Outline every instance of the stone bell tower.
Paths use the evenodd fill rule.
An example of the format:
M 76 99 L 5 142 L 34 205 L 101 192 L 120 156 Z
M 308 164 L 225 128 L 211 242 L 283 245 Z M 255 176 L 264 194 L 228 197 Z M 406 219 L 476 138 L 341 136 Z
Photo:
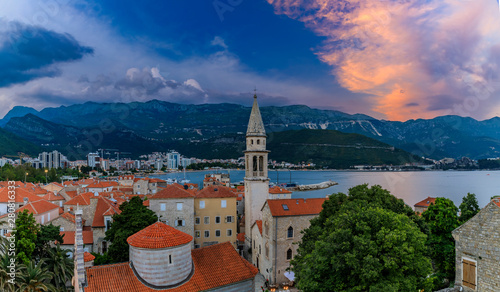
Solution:
M 269 195 L 268 160 L 268 150 L 266 150 L 266 135 L 264 126 L 257 101 L 257 97 L 255 93 L 253 105 L 248 125 L 246 136 L 245 167 L 245 176 L 244 180 L 245 186 L 245 247 L 244 252 L 246 257 L 249 258 L 248 253 L 248 249 L 252 247 L 252 240 L 251 227 L 254 222 L 262 219 L 261 209 Z

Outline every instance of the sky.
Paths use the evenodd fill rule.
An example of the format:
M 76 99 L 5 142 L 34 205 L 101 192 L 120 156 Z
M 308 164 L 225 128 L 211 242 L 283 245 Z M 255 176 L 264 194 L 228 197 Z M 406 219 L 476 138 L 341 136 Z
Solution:
M 21 105 L 40 109 L 87 102 L 129 102 L 155 99 L 184 104 L 219 103 L 235 103 L 250 106 L 256 88 L 261 106 L 302 104 L 315 108 L 367 114 L 376 118 L 401 121 L 452 114 L 484 120 L 500 115 L 500 12 L 498 0 L 210 0 L 154 1 L 12 0 L 1 0 L 0 8 L 0 118 L 14 106 Z

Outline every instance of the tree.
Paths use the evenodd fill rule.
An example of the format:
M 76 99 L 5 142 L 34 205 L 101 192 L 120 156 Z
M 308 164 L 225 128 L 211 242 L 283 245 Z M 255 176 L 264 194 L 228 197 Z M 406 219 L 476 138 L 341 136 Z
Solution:
M 477 199 L 475 194 L 471 193 L 468 193 L 464 198 L 463 196 L 462 202 L 459 207 L 460 211 L 460 215 L 459 218 L 460 224 L 462 224 L 466 222 L 480 211 L 480 210 Z
M 10 258 L 8 254 L 8 249 L 9 241 L 4 237 L 0 236 L 0 291 L 10 292 L 15 291 L 15 285 L 8 282 L 11 278 L 10 274 L 10 264 L 11 266 Z M 16 264 L 15 273 L 19 272 L 18 266 Z
M 111 242 L 108 252 L 108 254 L 114 262 L 123 262 L 129 260 L 129 247 L 126 241 L 128 237 L 137 232 L 156 222 L 158 219 L 154 212 L 145 206 L 144 207 L 142 199 L 138 196 L 134 196 L 129 202 L 124 202 L 120 207 L 121 213 L 113 215 L 113 222 L 107 232 L 105 239 Z
M 66 284 L 71 281 L 73 275 L 74 269 L 74 260 L 70 259 L 68 254 L 68 250 L 61 249 L 59 244 L 57 244 L 56 247 L 49 248 L 47 253 L 48 257 L 44 259 L 47 268 L 54 273 L 54 278 L 49 282 L 56 287 L 57 291 L 68 291 Z
M 455 244 L 451 232 L 459 226 L 458 214 L 458 209 L 450 199 L 438 197 L 435 201 L 435 203 L 430 205 L 427 210 L 423 212 L 422 216 L 429 226 L 430 233 L 427 244 L 430 249 L 430 255 L 436 268 L 438 277 L 444 280 L 444 279 L 453 280 L 455 276 Z
M 16 231 L 12 232 L 15 234 L 16 242 L 16 252 L 18 260 L 22 262 L 26 265 L 29 264 L 36 246 L 37 236 L 40 230 L 39 226 L 35 220 L 33 214 L 28 212 L 26 209 L 22 211 L 24 212 L 19 212 L 16 221 Z
M 292 260 L 292 265 L 295 272 L 298 286 L 302 291 L 415 291 L 426 286 L 426 278 L 432 270 L 430 261 L 425 255 L 427 250 L 425 244 L 427 237 L 408 216 L 359 201 L 344 202 L 339 210 L 328 217 L 321 234 L 316 240 L 312 252 L 302 255 L 299 264 L 296 259 Z
M 54 276 L 54 274 L 44 267 L 45 263 L 42 259 L 37 265 L 33 259 L 26 265 L 22 264 L 20 267 L 20 273 L 16 279 L 18 287 L 16 291 L 29 292 L 34 292 L 57 291 L 53 285 L 49 283 Z
M 52 223 L 48 225 L 41 225 L 39 233 L 37 234 L 37 238 L 35 242 L 35 249 L 33 253 L 34 258 L 39 259 L 47 257 L 49 249 L 55 242 L 63 243 L 63 237 L 60 233 L 60 226 L 54 226 Z
M 324 231 L 325 225 L 329 218 L 337 213 L 345 202 L 358 202 L 361 204 L 370 205 L 374 207 L 379 207 L 390 210 L 396 213 L 405 215 L 415 222 L 421 231 L 426 234 L 430 234 L 427 225 L 421 217 L 416 215 L 412 208 L 405 204 L 403 200 L 395 197 L 388 191 L 377 185 L 373 185 L 370 189 L 367 184 L 362 184 L 349 189 L 349 196 L 340 192 L 330 195 L 328 200 L 323 203 L 322 210 L 317 218 L 312 219 L 310 227 L 304 230 L 302 240 L 299 244 L 298 254 L 294 257 L 296 265 L 300 265 L 302 261 L 302 255 L 310 254 L 314 250 L 316 240 Z

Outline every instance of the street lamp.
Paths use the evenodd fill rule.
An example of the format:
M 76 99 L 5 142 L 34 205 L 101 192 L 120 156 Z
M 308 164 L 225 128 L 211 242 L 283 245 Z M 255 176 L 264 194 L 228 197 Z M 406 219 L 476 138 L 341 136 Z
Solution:
M 47 176 L 48 170 L 49 169 L 45 169 L 46 183 L 47 185 L 48 183 Z
M 27 171 L 25 174 L 25 182 L 26 184 L 26 180 L 28 173 Z

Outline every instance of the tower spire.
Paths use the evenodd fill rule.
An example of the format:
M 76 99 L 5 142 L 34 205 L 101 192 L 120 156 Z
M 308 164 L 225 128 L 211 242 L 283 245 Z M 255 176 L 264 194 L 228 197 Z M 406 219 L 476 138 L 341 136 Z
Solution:
M 265 130 L 258 104 L 257 99 L 256 90 L 255 88 L 254 100 L 248 125 L 246 136 L 266 136 Z

